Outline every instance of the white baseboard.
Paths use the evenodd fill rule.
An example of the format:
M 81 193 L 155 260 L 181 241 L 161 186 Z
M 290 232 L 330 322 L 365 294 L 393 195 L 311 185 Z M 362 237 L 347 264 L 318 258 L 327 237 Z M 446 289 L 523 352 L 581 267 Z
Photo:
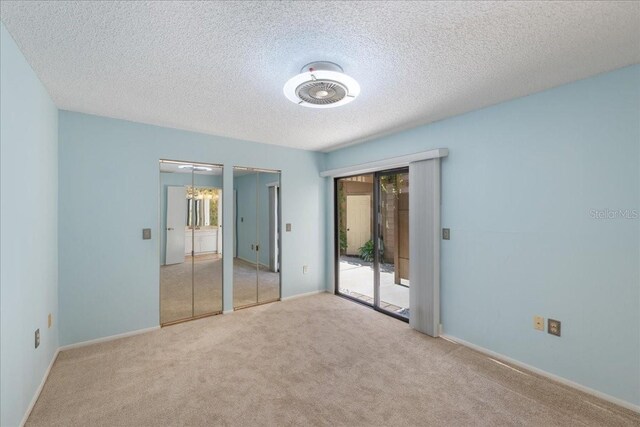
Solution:
M 100 338 L 82 342 L 72 344 L 59 347 L 58 351 L 63 351 L 86 346 L 99 343 L 106 342 L 114 340 L 137 335 L 149 332 L 160 329 L 160 326 L 155 326 L 149 328 L 141 329 L 128 332 Z
M 318 290 L 314 291 L 290 296 L 283 298 L 281 298 L 281 301 L 285 301 L 299 298 L 308 296 L 315 295 L 326 292 L 326 290 Z
M 36 390 L 32 399 L 25 413 L 21 422 L 20 423 L 20 427 L 23 427 L 26 423 L 38 399 L 47 380 L 51 370 L 54 364 L 57 359 L 60 349 L 56 350 L 48 367 L 43 377 L 41 382 Z
M 640 406 L 613 396 L 607 394 L 575 382 L 527 364 L 517 360 L 477 345 L 447 334 L 441 334 L 441 337 L 495 358 L 530 371 L 547 378 L 567 386 L 599 398 L 635 412 L 640 413 Z

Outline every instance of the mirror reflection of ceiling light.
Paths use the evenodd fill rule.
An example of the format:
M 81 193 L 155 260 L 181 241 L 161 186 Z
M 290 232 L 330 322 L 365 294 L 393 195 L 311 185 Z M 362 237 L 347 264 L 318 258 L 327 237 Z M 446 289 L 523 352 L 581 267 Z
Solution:
M 301 73 L 288 80 L 283 89 L 285 96 L 291 101 L 302 106 L 314 108 L 330 108 L 344 105 L 354 100 L 360 94 L 360 87 L 356 80 L 343 73 L 343 68 L 333 62 L 320 61 L 307 64 L 301 69 Z
M 195 171 L 212 171 L 212 168 L 202 166 L 186 165 L 181 165 L 180 164 L 179 169 L 189 169 Z

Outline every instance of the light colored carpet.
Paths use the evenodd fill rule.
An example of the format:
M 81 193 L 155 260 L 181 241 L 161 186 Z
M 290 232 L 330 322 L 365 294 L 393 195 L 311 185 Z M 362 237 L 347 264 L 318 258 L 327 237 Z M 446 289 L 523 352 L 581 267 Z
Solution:
M 160 312 L 161 324 L 222 311 L 222 258 L 216 254 L 198 255 L 194 258 L 193 269 L 194 284 L 192 288 L 192 264 L 191 257 L 185 257 L 185 263 L 169 265 L 160 267 L 160 293 L 161 297 Z M 234 292 L 234 307 L 238 307 L 275 300 L 279 299 L 280 291 L 279 285 L 280 281 L 279 274 L 270 271 L 262 266 L 257 270 L 256 266 L 236 258 L 234 262 L 233 278 Z
M 527 372 L 521 372 L 495 362 L 481 354 L 442 339 L 433 339 L 410 329 L 407 324 L 336 296 L 321 294 L 261 306 L 168 327 L 146 334 L 61 352 L 27 424 L 32 426 L 134 426 L 275 425 L 282 426 L 323 425 L 470 426 L 522 425 L 537 426 L 580 425 L 639 425 L 639 415 Z

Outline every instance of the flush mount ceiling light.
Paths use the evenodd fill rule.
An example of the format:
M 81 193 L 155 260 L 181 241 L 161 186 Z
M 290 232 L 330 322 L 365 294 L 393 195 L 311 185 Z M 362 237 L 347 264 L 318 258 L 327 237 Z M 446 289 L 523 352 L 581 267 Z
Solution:
M 314 108 L 329 108 L 344 105 L 354 100 L 360 94 L 360 86 L 354 79 L 343 73 L 343 69 L 335 63 L 322 61 L 307 64 L 301 69 L 301 73 L 290 79 L 285 85 L 283 90 L 286 97 L 291 101 L 302 106 Z

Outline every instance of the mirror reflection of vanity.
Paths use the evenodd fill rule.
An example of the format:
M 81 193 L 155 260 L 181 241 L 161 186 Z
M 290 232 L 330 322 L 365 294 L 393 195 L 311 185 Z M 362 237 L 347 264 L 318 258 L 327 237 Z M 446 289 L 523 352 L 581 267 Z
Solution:
M 186 193 L 186 199 L 185 250 L 185 255 L 189 255 L 192 249 L 191 240 L 193 238 L 193 249 L 194 255 L 210 253 L 222 253 L 222 237 L 220 229 L 222 214 L 221 192 L 219 188 L 211 187 L 188 187 Z

